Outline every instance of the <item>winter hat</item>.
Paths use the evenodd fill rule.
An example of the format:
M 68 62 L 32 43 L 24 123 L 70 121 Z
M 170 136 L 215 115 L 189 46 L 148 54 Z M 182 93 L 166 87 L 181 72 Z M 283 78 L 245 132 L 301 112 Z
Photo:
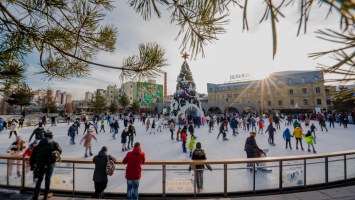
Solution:
M 136 147 L 140 146 L 140 143 L 138 142 L 137 141 L 134 145 L 134 147 Z
M 43 123 L 41 121 L 39 124 L 39 127 L 43 127 Z
M 107 152 L 108 150 L 107 146 L 103 146 L 101 149 L 101 151 Z
M 198 142 L 196 144 L 196 149 L 201 149 L 201 144 L 202 143 Z

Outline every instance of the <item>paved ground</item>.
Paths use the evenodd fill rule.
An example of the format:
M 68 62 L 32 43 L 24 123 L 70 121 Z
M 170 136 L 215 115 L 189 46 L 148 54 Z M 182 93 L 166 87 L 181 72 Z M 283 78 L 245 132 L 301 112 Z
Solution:
M 302 200 L 306 199 L 319 200 L 330 200 L 334 199 L 341 200 L 355 200 L 355 186 L 347 186 L 345 187 L 328 189 L 322 190 L 303 192 L 294 193 L 286 194 L 273 195 L 261 196 L 249 197 L 227 198 L 215 198 L 212 200 L 236 200 L 234 199 L 243 200 Z M 12 200 L 27 200 L 31 198 L 32 194 L 21 194 L 16 190 L 4 189 L 0 189 L 0 199 L 3 200 L 11 199 Z M 77 200 L 90 199 L 88 198 L 81 198 L 73 197 L 75 198 L 67 197 L 61 197 L 55 196 L 50 199 L 53 200 L 74 200 L 79 199 Z M 170 200 L 174 200 L 172 199 L 168 198 Z M 39 198 L 42 199 L 42 197 Z

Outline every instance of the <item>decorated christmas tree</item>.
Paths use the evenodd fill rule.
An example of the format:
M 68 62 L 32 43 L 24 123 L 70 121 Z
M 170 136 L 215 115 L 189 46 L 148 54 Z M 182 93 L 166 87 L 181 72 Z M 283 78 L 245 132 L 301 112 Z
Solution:
M 195 104 L 194 108 L 199 108 L 197 109 L 201 110 L 201 104 L 199 100 L 198 99 L 198 94 L 196 90 L 196 85 L 194 82 L 193 77 L 188 64 L 184 56 L 185 60 L 182 65 L 181 68 L 180 73 L 177 78 L 176 92 L 175 92 L 173 101 L 171 103 L 171 115 L 176 116 L 184 112 L 184 107 L 191 107 L 191 104 Z

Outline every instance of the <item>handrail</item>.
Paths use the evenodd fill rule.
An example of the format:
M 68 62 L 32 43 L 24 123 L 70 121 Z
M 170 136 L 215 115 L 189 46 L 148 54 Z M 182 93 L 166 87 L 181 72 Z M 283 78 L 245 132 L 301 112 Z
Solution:
M 224 163 L 233 164 L 255 163 L 266 162 L 272 162 L 287 161 L 296 160 L 313 159 L 329 157 L 343 156 L 346 155 L 355 154 L 355 150 L 348 150 L 346 151 L 341 151 L 337 152 L 325 153 L 305 155 L 272 157 L 254 158 L 233 159 L 217 160 L 147 160 L 144 164 L 153 165 L 161 165 L 166 164 L 170 165 L 172 164 L 177 165 L 181 165 L 210 164 L 226 164 Z M 91 159 L 73 158 L 61 158 L 61 162 L 79 163 L 85 164 L 89 164 L 93 163 Z M 22 159 L 22 157 L 17 155 L 0 154 L 0 159 L 6 159 L 15 160 Z M 123 164 L 121 160 L 116 160 L 115 164 Z
M 355 158 L 355 150 L 343 151 L 326 153 L 292 156 L 271 157 L 257 158 L 252 158 L 217 160 L 147 160 L 143 166 L 143 170 L 148 171 L 154 170 L 157 171 L 161 171 L 161 182 L 162 186 L 161 193 L 148 193 L 145 195 L 161 195 L 162 199 L 166 199 L 167 195 L 173 194 L 167 187 L 168 181 L 166 177 L 167 176 L 167 172 L 171 170 L 168 166 L 181 165 L 191 165 L 193 166 L 202 164 L 223 165 L 223 168 L 213 168 L 216 170 L 223 170 L 223 189 L 215 194 L 223 193 L 223 196 L 226 197 L 230 194 L 235 194 L 235 190 L 229 191 L 230 185 L 229 170 L 233 171 L 235 169 L 227 166 L 231 164 L 249 164 L 246 166 L 238 167 L 239 170 L 248 169 L 252 174 L 252 189 L 246 192 L 254 194 L 261 192 L 266 189 L 259 189 L 256 184 L 256 170 L 278 167 L 278 187 L 272 186 L 271 190 L 280 192 L 280 193 L 289 188 L 307 189 L 309 185 L 309 181 L 313 185 L 328 187 L 332 184 L 341 183 L 352 183 L 355 181 L 354 174 L 354 170 L 349 171 L 350 173 L 348 174 L 349 165 L 347 161 Z M 58 170 L 62 168 L 72 168 L 72 175 L 69 176 L 72 178 L 72 189 L 61 190 L 65 192 L 71 192 L 73 196 L 77 193 L 83 192 L 77 186 L 80 181 L 76 179 L 76 170 L 85 169 L 85 164 L 93 164 L 92 159 L 72 158 L 62 158 L 61 162 L 70 164 L 64 167 L 59 165 Z M 290 186 L 284 185 L 284 168 L 291 178 L 293 172 L 288 171 L 296 165 L 303 166 L 303 180 L 297 180 L 297 186 Z M 315 163 L 324 163 L 324 167 L 318 169 L 324 169 L 324 180 L 319 179 L 313 180 L 309 178 L 307 182 L 308 165 L 314 166 Z M 343 161 L 343 176 L 335 179 L 330 176 L 330 163 L 334 161 L 329 159 L 330 158 L 340 156 L 344 159 L 337 159 L 337 163 Z M 9 172 L 10 160 L 22 160 L 21 155 L 16 155 L 0 154 L 0 159 L 4 159 L 8 162 L 1 163 L 7 165 L 7 172 Z M 193 183 L 193 191 L 190 193 L 185 193 L 185 195 L 193 195 L 196 199 L 198 191 L 196 191 L 197 178 L 196 173 L 199 169 L 193 168 Z M 22 192 L 29 188 L 26 185 L 26 176 L 21 176 L 21 183 L 20 188 Z M 14 184 L 9 181 L 9 173 L 7 173 L 5 187 L 14 186 Z M 273 166 L 268 166 L 264 164 L 268 162 L 277 162 L 277 164 Z M 25 174 L 25 162 L 22 162 L 22 174 Z M 301 160 L 303 162 L 293 164 L 285 161 L 296 161 Z M 309 160 L 313 160 L 317 159 L 324 160 L 321 162 L 308 162 Z M 117 160 L 114 164 L 123 165 L 122 160 Z M 154 168 L 144 167 L 149 165 L 161 166 L 161 168 L 153 167 Z M 121 165 L 120 169 L 116 168 L 116 170 L 124 170 Z M 173 168 L 173 170 L 182 170 L 177 168 Z M 112 193 L 116 195 L 120 193 L 114 192 Z M 79 166 L 76 164 L 84 164 Z M 351 157 L 347 155 L 353 155 Z M 88 169 L 94 169 L 92 167 Z M 230 187 L 234 188 L 235 186 Z

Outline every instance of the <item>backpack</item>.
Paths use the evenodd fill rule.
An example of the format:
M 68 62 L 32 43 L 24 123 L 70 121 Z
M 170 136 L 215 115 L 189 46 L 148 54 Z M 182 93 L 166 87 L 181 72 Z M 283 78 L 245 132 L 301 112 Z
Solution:
M 59 155 L 61 155 L 59 151 L 55 150 L 54 149 L 54 144 L 52 141 L 51 146 L 52 146 L 51 150 L 50 159 L 49 157 L 50 164 L 52 164 L 56 162 L 60 162 L 61 160 L 61 156 Z
M 115 165 L 113 161 L 109 159 L 109 156 L 107 156 L 107 159 L 106 172 L 107 175 L 112 176 L 115 170 Z

